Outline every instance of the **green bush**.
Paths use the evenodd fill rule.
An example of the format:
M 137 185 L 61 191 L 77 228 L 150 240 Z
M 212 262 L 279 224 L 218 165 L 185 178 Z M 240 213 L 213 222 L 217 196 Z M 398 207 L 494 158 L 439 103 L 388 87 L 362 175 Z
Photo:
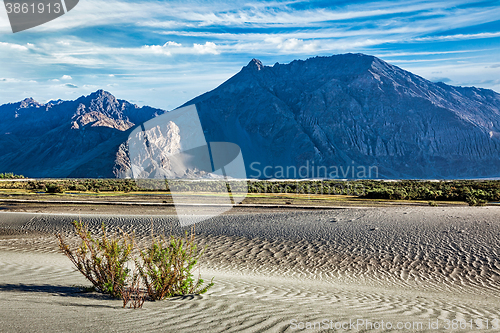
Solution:
M 13 173 L 0 173 L 0 179 L 21 179 L 25 178 L 24 176 L 20 175 L 16 175 Z
M 203 294 L 213 286 L 213 279 L 208 285 L 203 286 L 204 281 L 198 277 L 197 282 L 193 277 L 192 271 L 195 266 L 202 255 L 204 251 L 198 251 L 193 231 L 189 237 L 187 232 L 186 232 L 184 238 L 176 238 L 171 235 L 169 239 L 163 236 L 153 238 L 152 243 L 150 247 L 140 252 L 140 260 L 136 260 L 136 264 L 141 278 L 147 290 L 147 292 L 151 300 L 159 300 L 174 296 L 190 294 Z
M 192 271 L 204 252 L 198 250 L 193 230 L 189 237 L 186 231 L 185 237 L 153 237 L 151 245 L 145 249 L 138 249 L 139 257 L 131 255 L 135 247 L 134 236 L 123 232 L 109 237 L 106 228 L 102 224 L 102 235 L 99 239 L 92 235 L 87 226 L 79 222 L 73 221 L 74 230 L 81 242 L 79 246 L 75 248 L 68 245 L 62 234 L 57 234 L 60 248 L 76 267 L 94 286 L 97 291 L 116 297 L 122 297 L 124 304 L 124 308 L 129 301 L 134 308 L 142 307 L 146 293 L 151 301 L 159 300 L 174 296 L 192 294 L 202 294 L 206 292 L 214 285 L 213 280 L 208 284 L 203 286 L 204 281 L 200 278 L 194 280 Z M 127 265 L 131 261 L 135 262 L 136 270 L 132 275 Z
M 398 189 L 394 191 L 391 199 L 402 200 L 406 199 L 408 195 L 405 189 Z
M 372 199 L 393 199 L 394 192 L 392 189 L 382 188 L 375 188 L 377 189 L 369 190 L 364 197 Z
M 374 199 L 394 199 L 438 201 L 464 201 L 472 205 L 483 205 L 490 201 L 496 201 L 500 200 L 500 181 L 481 181 L 469 180 L 439 181 L 439 182 L 408 180 L 392 182 L 378 181 L 370 181 L 358 181 L 357 183 L 363 185 L 367 190 L 365 195 L 360 195 L 360 197 Z
M 102 224 L 102 236 L 99 240 L 93 237 L 87 226 L 74 220 L 73 224 L 76 233 L 81 240 L 80 246 L 73 250 L 65 241 L 62 235 L 58 233 L 59 245 L 60 248 L 77 268 L 94 286 L 100 292 L 111 295 L 113 297 L 121 297 L 123 288 L 125 287 L 130 270 L 126 267 L 126 263 L 130 260 L 134 242 L 132 236 L 122 232 L 121 236 L 116 235 L 109 237 L 107 233 L 106 227 Z
M 65 189 L 62 185 L 58 184 L 50 184 L 46 186 L 46 188 L 45 192 L 48 193 L 54 194 L 57 193 L 64 193 Z
M 355 181 L 325 180 L 321 182 L 308 180 L 286 181 L 275 181 L 251 180 L 240 189 L 245 190 L 248 185 L 248 193 L 280 193 L 311 194 L 318 193 L 334 195 L 355 195 L 361 198 L 400 200 L 451 201 L 473 202 L 474 198 L 467 200 L 468 195 L 477 198 L 479 204 L 484 204 L 488 202 L 500 201 L 500 181 L 483 180 L 485 181 L 470 180 L 436 181 L 414 180 L 386 181 L 378 180 L 359 180 Z M 140 188 L 134 179 L 59 179 L 57 180 L 43 180 L 24 182 L 18 181 L 0 182 L 0 189 L 24 189 L 34 191 L 45 191 L 49 193 L 62 193 L 61 190 L 80 191 L 87 191 L 96 193 L 114 191 L 132 192 L 137 191 L 158 191 L 158 180 L 143 180 Z M 205 182 L 203 186 L 196 182 L 189 183 L 181 181 L 178 185 L 186 191 L 197 191 L 222 192 L 228 190 L 225 182 L 215 181 L 211 182 Z M 10 173 L 0 175 L 5 178 L 17 177 Z M 169 193 L 169 187 L 167 182 L 162 190 Z M 233 183 L 230 190 L 235 190 Z

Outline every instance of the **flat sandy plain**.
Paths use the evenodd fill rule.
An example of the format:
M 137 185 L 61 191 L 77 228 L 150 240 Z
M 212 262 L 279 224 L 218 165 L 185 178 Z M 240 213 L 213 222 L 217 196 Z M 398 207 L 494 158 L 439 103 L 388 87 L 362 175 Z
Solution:
M 58 249 L 54 232 L 71 233 L 71 220 L 80 219 L 97 231 L 102 221 L 112 227 L 136 232 L 139 241 L 147 241 L 153 227 L 156 233 L 182 233 L 172 208 L 124 207 L 106 206 L 106 210 L 90 205 L 71 206 L 17 205 L 11 204 L 0 211 L 0 332 L 307 332 L 324 331 L 357 332 L 500 332 L 500 206 L 477 207 L 457 206 L 438 207 L 410 206 L 371 207 L 318 210 L 239 208 L 196 225 L 197 238 L 200 244 L 208 247 L 200 268 L 201 276 L 207 280 L 214 277 L 215 285 L 207 294 L 146 303 L 141 310 L 123 309 L 121 300 L 115 300 L 96 293 L 81 292 L 79 286 L 90 286 Z

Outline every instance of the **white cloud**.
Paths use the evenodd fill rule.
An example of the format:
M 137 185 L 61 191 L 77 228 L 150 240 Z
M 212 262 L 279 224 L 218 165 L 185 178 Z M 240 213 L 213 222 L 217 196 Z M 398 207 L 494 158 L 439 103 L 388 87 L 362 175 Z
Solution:
M 175 42 L 169 41 L 162 45 L 143 45 L 142 49 L 154 54 L 161 54 L 165 55 L 170 56 L 174 54 L 216 54 L 214 55 L 220 54 L 218 47 L 215 43 L 211 42 L 207 42 L 204 44 L 200 44 L 194 43 L 192 47 L 184 47 L 180 44 Z
M 162 29 L 173 29 L 180 32 L 185 28 L 218 26 L 269 27 L 310 27 L 327 28 L 332 26 L 332 22 L 339 22 L 352 19 L 391 22 L 391 15 L 417 16 L 422 17 L 434 13 L 443 12 L 446 18 L 452 18 L 447 24 L 459 25 L 467 21 L 467 16 L 476 15 L 473 19 L 477 22 L 485 22 L 497 12 L 494 8 L 490 10 L 490 15 L 480 8 L 474 13 L 469 9 L 453 9 L 459 5 L 468 1 L 374 1 L 358 5 L 354 4 L 329 8 L 298 10 L 289 5 L 296 1 L 259 2 L 255 1 L 246 2 L 234 1 L 221 4 L 210 1 L 202 2 L 197 1 L 196 5 L 183 1 L 153 2 L 134 2 L 110 0 L 87 0 L 78 4 L 78 12 L 73 11 L 64 16 L 35 28 L 31 31 L 64 30 L 94 26 L 101 26 L 109 22 L 114 25 L 122 23 L 138 26 L 144 26 Z M 436 22 L 443 21 L 443 17 L 430 17 L 429 21 L 434 28 Z M 398 22 L 402 26 L 407 26 L 408 22 L 404 20 L 393 20 L 393 24 Z
M 174 46 L 178 47 L 182 46 L 182 44 L 174 42 L 175 41 L 170 41 L 166 42 L 163 46 L 164 47 Z
M 204 45 L 200 44 L 196 44 L 196 42 L 193 46 L 193 50 L 194 49 L 196 53 L 201 54 L 212 54 L 216 55 L 220 54 L 220 51 L 218 49 L 216 44 L 212 42 L 206 42 Z
M 4 42 L 0 42 L 0 47 L 13 49 L 16 50 L 25 51 L 29 49 L 27 46 L 11 43 Z
M 265 39 L 265 42 L 276 45 L 275 46 L 279 49 L 283 51 L 295 53 L 310 52 L 316 51 L 319 47 L 318 41 L 313 41 L 305 42 L 301 39 L 293 38 L 285 39 L 281 37 L 269 37 Z
M 12 83 L 16 82 L 20 82 L 22 81 L 14 78 L 0 78 L 0 82 Z
M 146 19 L 159 16 L 168 15 L 172 13 L 172 5 L 165 3 L 156 3 L 154 2 L 144 3 L 110 0 L 88 0 L 79 2 L 76 9 L 71 11 L 65 15 L 39 26 L 29 29 L 33 32 L 58 31 L 66 31 L 70 29 L 98 26 L 109 23 L 115 24 L 124 23 L 136 24 L 139 19 Z
M 164 46 L 158 45 L 144 45 L 142 48 L 156 54 L 161 54 L 169 56 L 171 56 L 171 52 L 166 48 Z
M 422 56 L 433 55 L 452 54 L 471 53 L 475 52 L 494 51 L 494 49 L 470 49 L 468 50 L 459 50 L 445 51 L 447 50 L 439 51 L 417 52 L 380 52 L 376 54 L 377 56 L 382 57 L 390 57 L 413 56 Z
M 186 30 L 191 31 L 195 28 L 218 27 L 223 26 L 253 28 L 266 28 L 273 29 L 287 27 L 327 29 L 333 26 L 341 26 L 344 33 L 356 33 L 357 27 L 370 26 L 371 33 L 385 33 L 389 29 L 395 27 L 410 34 L 422 29 L 431 31 L 462 27 L 475 22 L 489 22 L 496 19 L 500 13 L 500 8 L 492 7 L 488 8 L 480 7 L 463 9 L 458 6 L 468 1 L 404 1 L 374 1 L 366 3 L 340 6 L 333 8 L 325 8 L 297 10 L 290 5 L 295 1 L 283 2 L 249 2 L 242 5 L 238 2 L 226 3 L 222 6 L 211 2 L 198 3 L 194 6 L 187 6 L 182 3 L 172 3 L 171 8 L 176 14 L 175 18 L 171 16 L 152 15 L 148 20 L 135 23 L 140 26 L 146 26 L 161 29 L 168 29 L 175 34 L 181 33 Z M 354 19 L 358 21 L 347 25 L 345 21 Z
M 470 86 L 472 85 L 489 89 L 498 89 L 498 77 L 500 77 L 500 68 L 490 68 L 491 63 L 475 63 L 475 58 L 470 61 L 457 61 L 454 59 L 437 59 L 433 62 L 429 61 L 422 61 L 418 62 L 412 61 L 397 61 L 389 60 L 390 63 L 397 63 L 397 65 L 413 73 L 421 76 L 427 79 L 435 78 L 438 73 L 440 78 L 446 78 L 450 80 L 446 84 L 465 86 Z
M 35 80 L 31 79 L 26 79 L 8 78 L 0 78 L 0 83 L 19 83 L 23 84 L 30 83 L 39 83 Z
M 178 48 L 182 47 L 182 44 L 177 43 L 173 41 L 168 41 L 162 45 L 146 45 L 142 48 L 148 50 L 153 53 L 167 55 L 167 56 L 171 56 L 172 54 L 170 50 L 170 48 Z
M 63 75 L 61 78 L 61 80 L 72 80 L 72 77 L 69 75 Z
M 415 41 L 434 41 L 453 40 L 457 40 L 478 39 L 491 38 L 500 37 L 500 32 L 495 32 L 497 33 L 488 33 L 466 34 L 445 35 L 441 36 L 435 36 L 416 38 L 412 39 Z
M 214 26 L 274 26 L 318 26 L 330 25 L 332 21 L 377 17 L 385 15 L 404 14 L 429 10 L 436 11 L 448 7 L 452 7 L 465 1 L 450 1 L 445 3 L 438 1 L 427 2 L 391 1 L 374 1 L 370 3 L 333 8 L 325 8 L 301 10 L 296 10 L 288 6 L 291 2 L 277 2 L 265 4 L 259 3 L 249 3 L 245 6 L 235 4 L 233 9 L 229 3 L 224 6 L 217 6 L 213 3 L 199 4 L 195 8 L 191 7 L 187 8 L 176 6 L 177 19 L 174 23 L 172 19 L 162 20 L 149 20 L 139 24 L 159 28 L 169 28 L 181 26 L 195 26 L 199 27 Z

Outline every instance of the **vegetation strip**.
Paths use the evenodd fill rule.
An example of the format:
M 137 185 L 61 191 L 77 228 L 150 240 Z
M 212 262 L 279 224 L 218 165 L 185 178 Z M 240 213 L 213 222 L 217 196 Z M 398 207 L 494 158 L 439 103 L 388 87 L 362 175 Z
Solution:
M 235 190 L 243 193 L 256 194 L 260 193 L 269 194 L 298 194 L 344 195 L 367 199 L 404 200 L 420 200 L 429 201 L 429 205 L 435 205 L 435 201 L 460 201 L 465 202 L 472 206 L 483 205 L 489 202 L 500 202 L 500 180 L 442 180 L 438 181 L 422 180 L 399 180 L 395 181 L 375 180 L 278 180 L 274 181 L 262 180 L 252 180 L 233 185 L 229 189 L 226 182 L 217 181 L 195 182 L 183 181 L 176 183 L 176 191 L 191 193 L 207 192 L 215 195 Z M 20 190 L 42 194 L 63 194 L 67 191 L 74 191 L 82 193 L 99 193 L 103 192 L 112 193 L 122 192 L 126 194 L 132 192 L 152 193 L 156 192 L 169 193 L 169 182 L 159 184 L 157 180 L 145 180 L 153 183 L 144 183 L 142 188 L 132 179 L 42 179 L 34 181 L 18 181 L 0 182 L 0 189 L 11 190 Z
M 55 204 L 68 204 L 87 205 L 91 204 L 100 205 L 124 205 L 147 206 L 163 206 L 167 207 L 184 206 L 195 206 L 218 207 L 231 207 L 258 208 L 272 208 L 305 209 L 346 209 L 347 207 L 327 206 L 309 206 L 305 205 L 301 206 L 290 204 L 285 205 L 253 204 L 242 204 L 236 205 L 226 204 L 184 203 L 175 204 L 171 203 L 161 203 L 139 202 L 119 202 L 115 201 L 111 202 L 107 201 L 69 201 L 59 200 L 55 201 L 47 200 L 35 200 L 13 199 L 6 199 L 0 198 L 0 202 L 19 203 L 32 203 Z M 348 207 L 350 208 L 357 208 L 355 207 Z

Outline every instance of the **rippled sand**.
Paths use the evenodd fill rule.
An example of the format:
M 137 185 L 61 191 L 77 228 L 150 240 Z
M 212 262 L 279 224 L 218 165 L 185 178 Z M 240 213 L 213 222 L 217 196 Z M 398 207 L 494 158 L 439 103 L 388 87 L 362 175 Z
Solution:
M 97 231 L 103 221 L 109 226 L 135 232 L 139 240 L 146 242 L 151 232 L 151 224 L 156 233 L 182 233 L 174 216 L 81 215 L 13 213 L 0 213 L 0 332 L 42 331 L 46 332 L 91 331 L 163 331 L 174 332 L 273 331 L 325 331 L 343 324 L 344 331 L 419 331 L 446 331 L 447 324 L 457 323 L 457 331 L 500 331 L 500 292 L 500 207 L 404 207 L 396 207 L 315 211 L 267 211 L 224 215 L 196 225 L 197 240 L 208 247 L 201 268 L 201 277 L 208 279 L 214 276 L 216 285 L 206 294 L 157 302 L 147 302 L 141 310 L 121 309 L 121 300 L 112 300 L 95 293 L 79 293 L 75 285 L 88 285 L 84 278 L 74 270 L 67 258 L 58 252 L 54 232 L 70 233 L 72 220 L 81 218 Z M 316 326 L 309 330 L 298 329 L 308 324 Z M 429 328 L 429 323 L 438 324 L 438 329 Z M 463 322 L 461 330 L 457 320 Z

